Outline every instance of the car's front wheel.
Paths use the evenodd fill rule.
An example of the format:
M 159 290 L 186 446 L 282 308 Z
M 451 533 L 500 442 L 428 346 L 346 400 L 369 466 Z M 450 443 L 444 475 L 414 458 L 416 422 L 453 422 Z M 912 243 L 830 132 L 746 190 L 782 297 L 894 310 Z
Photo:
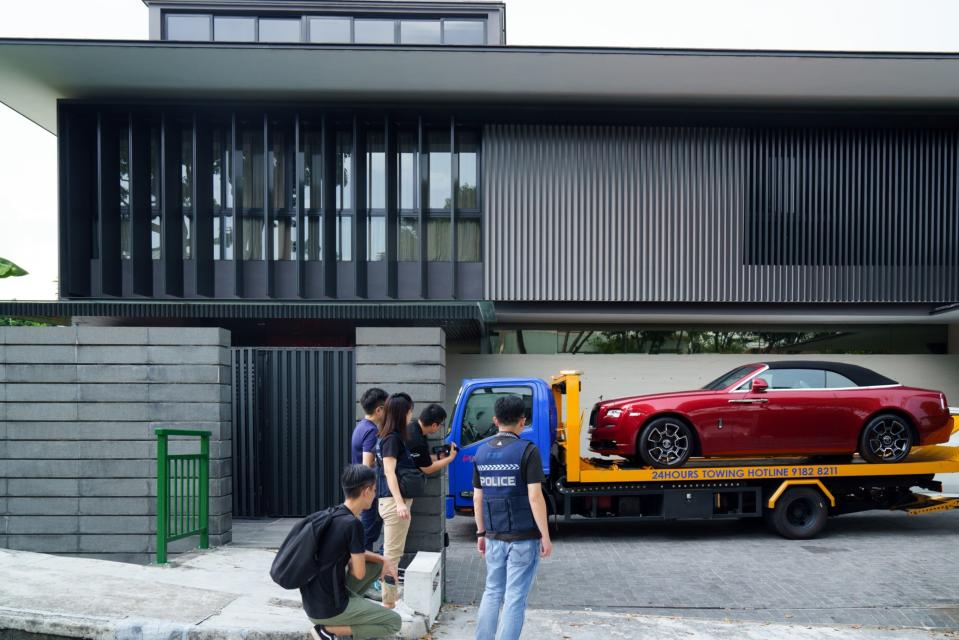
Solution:
M 637 448 L 640 456 L 645 463 L 656 468 L 673 468 L 682 466 L 689 458 L 692 452 L 694 439 L 690 427 L 681 420 L 670 417 L 664 417 L 652 421 L 644 427 L 640 434 Z
M 906 420 L 900 416 L 893 414 L 881 414 L 871 419 L 866 425 L 860 437 L 859 452 L 862 458 L 871 463 L 891 463 L 903 461 L 908 455 L 913 445 L 913 432 Z

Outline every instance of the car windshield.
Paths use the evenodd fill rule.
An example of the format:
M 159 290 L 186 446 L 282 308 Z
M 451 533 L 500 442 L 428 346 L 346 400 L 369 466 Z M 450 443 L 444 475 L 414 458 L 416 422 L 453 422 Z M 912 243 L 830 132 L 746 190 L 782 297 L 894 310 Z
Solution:
M 703 387 L 704 390 L 721 390 L 726 388 L 756 369 L 758 365 L 748 365 L 739 367 L 724 374 Z

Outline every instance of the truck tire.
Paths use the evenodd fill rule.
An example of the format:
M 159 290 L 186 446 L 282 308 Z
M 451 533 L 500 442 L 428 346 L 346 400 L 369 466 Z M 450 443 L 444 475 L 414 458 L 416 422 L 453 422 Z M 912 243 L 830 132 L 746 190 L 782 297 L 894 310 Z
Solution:
M 669 417 L 663 417 L 652 421 L 644 427 L 640 433 L 637 446 L 639 455 L 646 464 L 656 468 L 674 468 L 683 466 L 690 457 L 694 444 L 694 439 L 691 428 L 683 421 L 677 418 Z
M 819 534 L 825 526 L 828 516 L 828 508 L 824 497 L 820 491 L 806 487 L 795 487 L 787 489 L 779 498 L 774 508 L 765 510 L 764 514 L 766 521 L 777 533 L 788 539 L 810 539 Z

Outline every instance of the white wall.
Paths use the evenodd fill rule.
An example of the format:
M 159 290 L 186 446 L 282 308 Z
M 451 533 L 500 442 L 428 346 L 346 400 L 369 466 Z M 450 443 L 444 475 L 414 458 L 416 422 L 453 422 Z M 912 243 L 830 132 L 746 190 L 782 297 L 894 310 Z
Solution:
M 451 408 L 463 378 L 500 377 L 513 376 L 546 378 L 564 369 L 583 370 L 583 408 L 587 408 L 602 396 L 607 399 L 636 394 L 699 388 L 721 374 L 739 365 L 764 360 L 762 355 L 657 355 L 635 354 L 601 355 L 491 355 L 447 354 L 447 406 Z M 869 368 L 904 384 L 944 391 L 952 406 L 959 406 L 959 355 L 830 355 L 812 356 L 767 356 L 766 360 L 825 360 L 857 364 Z

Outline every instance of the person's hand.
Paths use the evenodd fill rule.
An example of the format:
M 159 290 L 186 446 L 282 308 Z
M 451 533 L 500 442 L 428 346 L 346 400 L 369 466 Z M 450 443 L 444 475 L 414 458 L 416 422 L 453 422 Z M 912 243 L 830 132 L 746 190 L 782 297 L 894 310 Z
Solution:
M 398 568 L 396 562 L 388 558 L 384 558 L 384 559 L 380 576 L 380 580 L 383 581 L 386 576 L 392 576 L 394 580 L 398 583 L 399 578 L 398 575 Z
M 450 449 L 449 453 L 447 457 L 451 461 L 455 459 L 458 454 L 459 450 L 458 446 L 454 443 L 450 443 Z
M 548 558 L 551 554 L 553 549 L 551 541 L 549 538 L 542 538 L 540 541 L 540 557 L 544 559 Z
M 411 520 L 411 515 L 408 507 L 404 501 L 399 501 L 396 505 L 396 512 L 398 517 L 402 520 Z
M 485 557 L 486 549 L 486 540 L 485 536 L 477 538 L 477 550 L 481 556 Z

